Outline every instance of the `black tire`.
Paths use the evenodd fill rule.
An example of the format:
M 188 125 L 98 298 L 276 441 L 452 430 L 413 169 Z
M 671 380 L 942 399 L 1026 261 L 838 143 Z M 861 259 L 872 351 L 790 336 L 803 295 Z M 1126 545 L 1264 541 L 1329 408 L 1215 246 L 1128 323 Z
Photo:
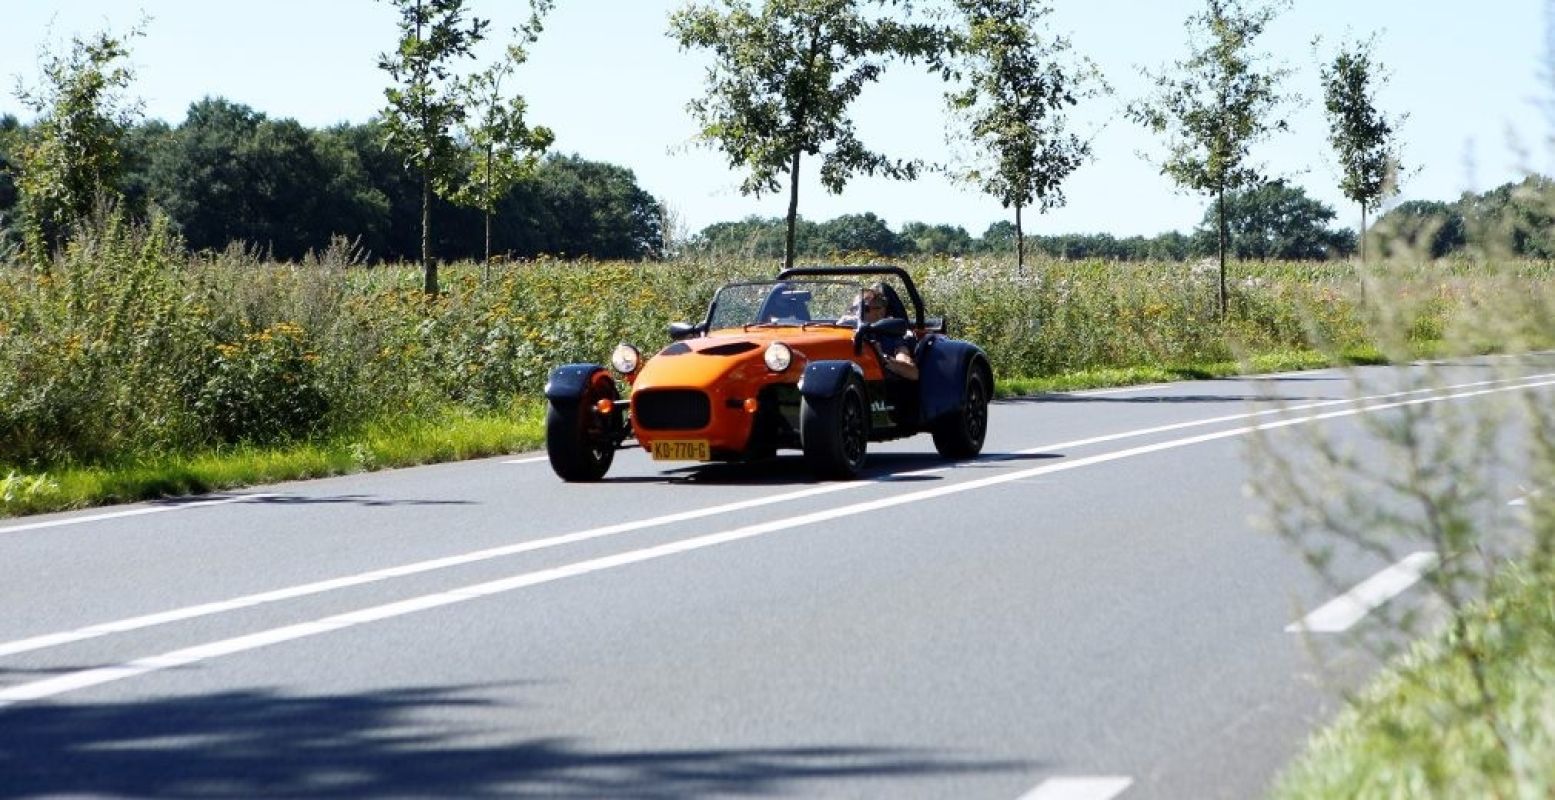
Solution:
M 615 446 L 603 421 L 594 410 L 591 396 L 586 394 L 577 400 L 551 400 L 546 419 L 546 448 L 552 470 L 562 479 L 569 482 L 591 482 L 600 480 L 608 470 L 613 460 Z
M 802 397 L 800 414 L 801 440 L 805 458 L 811 469 L 823 478 L 851 479 L 857 476 L 866 459 L 869 434 L 868 408 L 861 383 L 856 379 L 850 379 L 838 396 L 830 398 Z
M 969 366 L 961 404 L 958 410 L 942 417 L 934 425 L 932 435 L 937 450 L 943 457 L 951 459 L 964 459 L 976 457 L 982 450 L 987 430 L 989 394 L 986 381 L 980 369 L 974 365 Z

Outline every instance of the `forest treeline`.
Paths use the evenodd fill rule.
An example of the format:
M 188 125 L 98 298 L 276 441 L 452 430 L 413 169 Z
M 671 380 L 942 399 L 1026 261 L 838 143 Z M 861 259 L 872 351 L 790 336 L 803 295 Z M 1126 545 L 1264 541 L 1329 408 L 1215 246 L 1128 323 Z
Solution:
M 227 99 L 210 98 L 194 103 L 181 124 L 146 121 L 131 127 L 124 144 L 123 202 L 138 216 L 154 205 L 166 213 L 192 250 L 221 250 L 236 242 L 280 260 L 295 260 L 329 246 L 333 237 L 346 237 L 372 262 L 414 261 L 420 249 L 419 183 L 383 145 L 379 121 L 310 129 L 291 119 L 277 119 Z M 553 153 L 506 194 L 493 217 L 495 251 L 516 258 L 662 259 L 684 254 L 782 258 L 786 223 L 780 216 L 715 222 L 694 233 L 679 233 L 660 201 L 639 186 L 630 168 Z M 1455 201 L 1406 201 L 1383 213 L 1370 235 L 1441 258 L 1492 243 L 1518 257 L 1555 258 L 1555 221 L 1550 215 L 1555 179 L 1532 176 L 1482 193 L 1467 193 Z M 1337 213 L 1296 186 L 1278 181 L 1228 197 L 1231 251 L 1239 259 L 1321 260 L 1351 255 L 1358 247 L 1353 229 L 1332 227 Z M 822 221 L 798 220 L 795 250 L 808 259 L 867 253 L 884 257 L 981 255 L 1014 251 L 1016 232 L 1010 221 L 996 221 L 979 233 L 945 223 L 909 221 L 896 225 L 868 211 Z M 1102 233 L 1025 235 L 1028 250 L 1054 258 L 1167 261 L 1206 257 L 1216 253 L 1215 219 L 1212 208 L 1194 231 L 1123 237 Z M 482 257 L 482 212 L 437 199 L 436 252 L 447 261 Z M 18 245 L 18 192 L 10 165 L 27 128 L 10 116 L 0 118 L 0 252 Z

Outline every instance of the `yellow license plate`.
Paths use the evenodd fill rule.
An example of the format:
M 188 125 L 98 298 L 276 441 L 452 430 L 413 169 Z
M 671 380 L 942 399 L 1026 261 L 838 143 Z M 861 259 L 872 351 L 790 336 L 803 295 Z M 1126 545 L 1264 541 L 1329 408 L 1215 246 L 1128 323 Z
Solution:
M 653 460 L 680 461 L 694 460 L 699 461 L 707 461 L 711 460 L 709 443 L 705 440 L 659 440 L 652 442 L 651 451 Z

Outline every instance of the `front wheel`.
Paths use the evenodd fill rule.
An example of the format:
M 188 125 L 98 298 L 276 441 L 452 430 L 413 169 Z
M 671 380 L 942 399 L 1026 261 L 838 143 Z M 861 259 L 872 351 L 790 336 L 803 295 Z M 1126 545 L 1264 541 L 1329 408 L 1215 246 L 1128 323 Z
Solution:
M 583 397 L 573 400 L 551 400 L 546 419 L 546 447 L 551 467 L 558 476 L 567 482 L 590 482 L 600 480 L 608 470 L 613 460 L 615 445 L 609 434 L 607 419 L 596 411 L 593 404 L 599 399 L 586 392 Z
M 937 450 L 943 457 L 953 459 L 965 459 L 975 457 L 981 452 L 987 429 L 989 396 L 985 380 L 980 370 L 974 366 L 969 368 L 961 405 L 957 410 L 939 419 L 933 428 L 932 435 Z
M 829 398 L 803 397 L 801 403 L 801 441 L 805 458 L 813 470 L 822 477 L 848 479 L 858 476 L 866 458 L 869 427 L 866 402 L 861 384 L 853 378 L 837 396 Z

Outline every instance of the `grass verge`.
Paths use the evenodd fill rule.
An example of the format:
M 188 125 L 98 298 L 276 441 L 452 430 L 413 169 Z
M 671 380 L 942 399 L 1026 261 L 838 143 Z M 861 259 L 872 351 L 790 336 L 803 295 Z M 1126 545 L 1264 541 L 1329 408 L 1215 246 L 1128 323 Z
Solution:
M 243 446 L 190 456 L 166 456 L 123 464 L 67 468 L 45 475 L 0 475 L 0 515 L 13 516 L 216 491 L 254 485 L 488 456 L 534 449 L 543 443 L 543 407 L 537 400 L 520 404 L 512 413 L 477 413 L 451 409 L 431 419 L 402 420 L 372 424 L 350 434 L 319 441 L 266 447 Z
M 1305 753 L 1280 776 L 1270 797 L 1280 800 L 1303 798 L 1474 798 L 1551 797 L 1555 780 L 1555 670 L 1555 575 L 1520 566 L 1510 569 L 1485 601 L 1467 610 L 1462 625 L 1434 639 L 1419 642 L 1372 681 L 1330 726 L 1313 736 Z M 1475 647 L 1487 692 L 1481 693 L 1463 647 Z
M 246 486 L 535 450 L 543 444 L 543 405 L 536 400 L 520 404 L 512 413 L 486 413 L 450 410 L 433 419 L 381 422 L 352 433 L 320 441 L 265 447 L 238 447 L 196 455 L 156 457 L 123 464 L 67 468 L 40 475 L 0 474 L 0 516 L 14 516 L 224 490 Z M 1179 366 L 1094 369 L 1041 378 L 999 379 L 999 397 L 1329 367 L 1332 359 L 1316 351 L 1292 351 L 1258 354 L 1244 364 L 1232 361 Z M 1376 351 L 1345 352 L 1345 362 L 1357 364 L 1385 363 Z

